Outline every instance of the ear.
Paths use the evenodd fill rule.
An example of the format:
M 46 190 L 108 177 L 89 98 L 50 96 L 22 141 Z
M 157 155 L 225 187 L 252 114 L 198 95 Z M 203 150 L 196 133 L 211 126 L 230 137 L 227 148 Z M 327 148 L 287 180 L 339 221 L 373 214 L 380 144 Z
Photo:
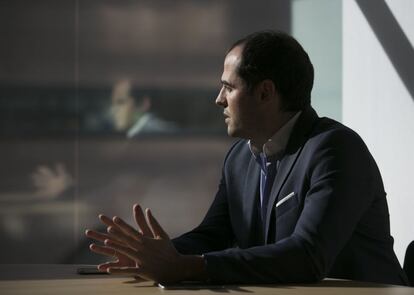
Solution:
M 145 113 L 149 111 L 151 107 L 151 98 L 149 96 L 145 95 L 141 100 L 138 106 L 137 105 L 137 110 L 140 112 Z
M 260 83 L 258 88 L 260 97 L 260 100 L 263 102 L 267 102 L 272 100 L 277 94 L 276 88 L 273 81 L 269 79 L 266 79 L 261 82 Z

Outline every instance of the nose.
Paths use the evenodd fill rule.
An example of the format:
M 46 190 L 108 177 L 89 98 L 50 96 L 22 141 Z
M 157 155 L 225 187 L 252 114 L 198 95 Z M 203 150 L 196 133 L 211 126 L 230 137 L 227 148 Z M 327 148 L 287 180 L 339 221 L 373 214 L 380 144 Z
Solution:
M 222 87 L 215 101 L 216 105 L 224 107 L 227 107 L 227 102 L 225 96 L 223 94 L 223 89 Z

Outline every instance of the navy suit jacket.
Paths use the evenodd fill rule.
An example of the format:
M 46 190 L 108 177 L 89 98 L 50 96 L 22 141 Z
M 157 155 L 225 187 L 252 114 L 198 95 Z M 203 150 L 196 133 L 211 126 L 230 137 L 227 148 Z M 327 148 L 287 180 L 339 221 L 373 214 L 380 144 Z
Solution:
M 396 284 L 407 284 L 407 280 L 393 251 L 393 239 L 390 234 L 388 207 L 380 173 L 374 160 L 363 141 L 354 131 L 331 119 L 318 117 L 315 111 L 310 107 L 302 112 L 292 132 L 273 185 L 266 220 L 262 222 L 260 216 L 259 179 L 261 170 L 244 139 L 236 142 L 227 154 L 217 195 L 202 223 L 195 229 L 173 240 L 175 246 L 181 254 L 204 254 L 208 275 L 213 282 L 230 283 L 271 283 L 312 282 L 327 277 Z M 278 202 L 288 195 L 292 196 L 276 207 Z

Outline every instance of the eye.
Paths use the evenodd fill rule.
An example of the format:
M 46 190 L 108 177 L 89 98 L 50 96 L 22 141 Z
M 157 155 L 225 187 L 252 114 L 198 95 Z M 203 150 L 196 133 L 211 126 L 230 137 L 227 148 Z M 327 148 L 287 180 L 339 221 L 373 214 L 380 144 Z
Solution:
M 223 85 L 224 89 L 228 92 L 231 92 L 233 90 L 230 86 L 226 85 Z

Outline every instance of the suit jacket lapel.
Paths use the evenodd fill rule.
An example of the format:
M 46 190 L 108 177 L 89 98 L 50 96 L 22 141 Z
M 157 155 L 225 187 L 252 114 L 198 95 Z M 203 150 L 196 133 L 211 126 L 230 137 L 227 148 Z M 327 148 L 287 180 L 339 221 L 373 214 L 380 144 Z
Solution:
M 263 241 L 263 230 L 258 230 L 258 227 L 262 229 L 261 217 L 258 213 L 258 205 L 260 201 L 258 193 L 260 178 L 260 168 L 253 156 L 252 156 L 250 160 L 246 177 L 246 180 L 244 185 L 243 216 L 246 222 L 246 232 L 250 236 L 246 236 L 246 243 L 251 246 L 253 242 L 254 243 L 259 243 Z
M 267 241 L 268 231 L 269 230 L 271 214 L 275 203 L 276 203 L 279 197 L 281 188 L 282 188 L 293 167 L 296 160 L 302 149 L 303 148 L 299 148 L 296 153 L 291 155 L 287 155 L 282 159 L 278 168 L 276 176 L 273 185 L 270 197 L 266 215 L 265 234 L 265 241 Z
M 280 192 L 294 165 L 302 149 L 304 144 L 317 121 L 318 117 L 313 108 L 309 107 L 303 111 L 295 125 L 290 137 L 285 151 L 285 155 L 280 162 L 273 185 L 266 214 L 265 229 L 265 244 L 267 240 L 270 223 L 271 215 L 274 205 L 279 198 Z

